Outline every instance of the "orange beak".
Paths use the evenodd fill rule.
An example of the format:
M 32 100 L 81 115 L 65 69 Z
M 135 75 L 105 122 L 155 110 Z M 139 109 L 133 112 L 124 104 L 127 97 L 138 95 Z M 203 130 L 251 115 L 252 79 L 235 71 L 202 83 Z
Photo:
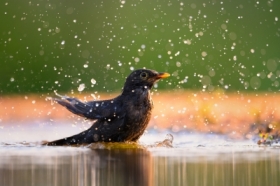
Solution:
M 167 73 L 163 72 L 165 73 L 160 73 L 157 75 L 157 79 L 158 77 L 160 79 L 169 77 L 170 75 L 171 74 Z

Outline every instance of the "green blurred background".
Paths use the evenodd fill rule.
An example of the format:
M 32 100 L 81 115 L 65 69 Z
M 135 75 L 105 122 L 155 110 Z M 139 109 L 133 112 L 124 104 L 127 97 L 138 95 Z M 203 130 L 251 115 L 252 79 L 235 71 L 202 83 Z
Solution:
M 162 0 L 158 1 L 144 0 L 98 1 L 86 0 L 82 1 L 72 0 L 6 0 L 1 2 L 0 11 L 1 15 L 0 62 L 0 94 L 45 93 L 54 91 L 63 92 L 96 91 L 107 92 L 120 91 L 126 76 L 134 69 L 145 67 L 159 71 L 167 71 L 173 75 L 164 83 L 159 83 L 157 88 L 166 89 L 193 89 L 207 91 L 213 91 L 220 89 L 231 91 L 279 91 L 280 37 L 280 1 L 261 1 L 233 0 L 229 1 L 207 0 L 172 1 Z

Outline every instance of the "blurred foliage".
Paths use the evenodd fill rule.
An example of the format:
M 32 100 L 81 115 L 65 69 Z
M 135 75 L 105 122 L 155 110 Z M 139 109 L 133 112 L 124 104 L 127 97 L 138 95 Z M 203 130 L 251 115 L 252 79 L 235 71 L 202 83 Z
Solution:
M 0 56 L 0 94 L 19 93 L 30 93 L 71 91 L 78 92 L 79 85 L 85 84 L 85 91 L 119 91 L 126 77 L 131 70 L 144 67 L 173 74 L 165 83 L 160 82 L 157 88 L 174 89 L 196 89 L 206 91 L 221 89 L 232 91 L 254 90 L 267 91 L 278 91 L 280 71 L 278 66 L 280 61 L 280 22 L 279 1 L 251 1 L 237 0 L 233 1 L 203 0 L 178 1 L 122 0 L 105 1 L 47 0 L 19 0 L 4 0 L 0 5 L 1 21 Z

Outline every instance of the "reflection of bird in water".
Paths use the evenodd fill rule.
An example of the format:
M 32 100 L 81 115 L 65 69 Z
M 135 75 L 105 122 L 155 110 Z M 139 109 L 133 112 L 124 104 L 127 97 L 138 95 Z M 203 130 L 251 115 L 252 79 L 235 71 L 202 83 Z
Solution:
M 75 169 L 75 173 L 77 172 L 77 168 L 84 169 L 80 171 L 83 171 L 86 167 L 92 169 L 90 170 L 95 170 L 94 173 L 91 171 L 84 171 L 85 175 L 89 173 L 88 177 L 91 177 L 95 172 L 96 179 L 84 179 L 85 183 L 88 183 L 88 185 L 121 185 L 146 186 L 153 186 L 153 166 L 152 159 L 151 155 L 149 151 L 141 148 L 113 148 L 109 150 L 93 149 L 82 158 L 81 158 L 80 166 L 74 167 L 73 165 L 73 169 Z M 104 175 L 108 175 L 110 173 L 109 177 L 112 179 L 101 179 Z M 95 184 L 92 184 L 92 181 L 96 181 Z M 87 180 L 91 181 L 91 183 L 86 182 Z M 118 178 L 114 180 L 113 178 Z M 94 143 L 93 145 L 98 143 Z M 65 161 L 65 157 L 63 160 Z
M 64 145 L 87 144 L 95 142 L 114 142 L 137 141 L 144 132 L 150 119 L 153 105 L 150 95 L 150 91 L 154 84 L 156 82 L 160 79 L 171 76 L 167 73 L 159 73 L 152 70 L 140 69 L 132 72 L 127 78 L 121 95 L 109 100 L 103 100 L 86 102 L 82 102 L 77 99 L 68 97 L 62 97 L 62 99 L 55 99 L 55 101 L 66 108 L 73 113 L 84 117 L 90 119 L 96 120 L 92 126 L 87 130 L 73 136 L 50 142 L 45 143 L 45 145 L 55 146 L 56 145 Z

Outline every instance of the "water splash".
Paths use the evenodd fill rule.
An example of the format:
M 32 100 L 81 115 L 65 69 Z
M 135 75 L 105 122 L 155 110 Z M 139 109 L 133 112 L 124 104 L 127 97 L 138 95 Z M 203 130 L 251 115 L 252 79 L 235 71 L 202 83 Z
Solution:
M 173 140 L 174 138 L 172 134 L 167 134 L 165 139 L 163 141 L 155 142 L 155 144 L 153 145 L 147 146 L 150 147 L 162 147 L 173 148 L 173 144 L 172 146 Z

